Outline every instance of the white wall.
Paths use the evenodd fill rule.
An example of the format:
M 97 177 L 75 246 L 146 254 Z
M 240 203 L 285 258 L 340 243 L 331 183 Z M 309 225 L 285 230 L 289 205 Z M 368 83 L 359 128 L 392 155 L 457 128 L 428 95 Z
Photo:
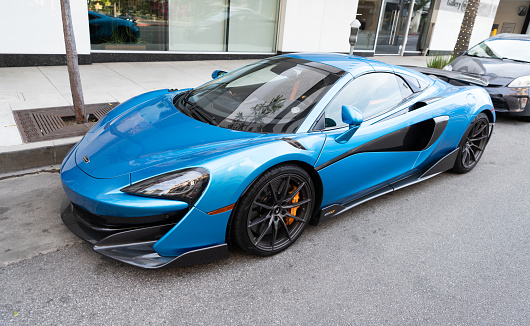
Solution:
M 278 39 L 278 50 L 284 52 L 349 52 L 349 44 L 348 40 L 350 32 L 350 23 L 356 18 L 356 14 L 358 1 L 352 0 L 284 0 L 282 3 L 280 25 L 280 33 Z
M 1 2 L 2 14 L 0 21 L 0 53 L 25 54 L 65 54 L 65 49 L 60 4 L 60 0 L 8 0 Z M 71 10 L 77 50 L 78 54 L 90 54 L 90 43 L 86 0 L 70 0 Z
M 464 9 L 456 7 L 448 7 L 445 0 L 441 0 L 438 5 L 433 16 L 433 21 L 435 25 L 433 30 L 429 47 L 430 53 L 449 51 L 453 51 L 457 40 L 464 14 Z M 470 47 L 489 37 L 490 35 L 499 0 L 481 0 L 481 4 L 475 22 L 469 45 Z

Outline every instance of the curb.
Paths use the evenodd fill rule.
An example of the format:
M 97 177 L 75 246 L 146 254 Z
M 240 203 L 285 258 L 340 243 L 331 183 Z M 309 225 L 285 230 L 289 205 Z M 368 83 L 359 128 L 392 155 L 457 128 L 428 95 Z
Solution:
M 8 173 L 28 169 L 50 165 L 60 164 L 68 152 L 82 137 L 82 136 L 34 143 L 29 143 L 21 145 L 0 147 L 0 173 Z

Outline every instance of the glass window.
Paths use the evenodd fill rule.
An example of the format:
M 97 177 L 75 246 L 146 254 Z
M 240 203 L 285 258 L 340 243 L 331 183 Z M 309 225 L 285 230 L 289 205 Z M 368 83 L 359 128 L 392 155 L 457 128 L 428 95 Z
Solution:
M 405 50 L 408 51 L 421 51 L 426 48 L 427 39 L 429 27 L 430 18 L 430 14 L 433 9 L 433 1 L 429 0 L 420 0 L 414 2 L 412 15 L 408 33 L 408 38 Z
M 406 98 L 412 94 L 413 94 L 413 92 L 405 80 L 400 77 L 396 76 L 396 80 L 398 81 L 399 88 L 400 87 L 402 98 Z
M 229 11 L 230 14 L 229 25 L 228 51 L 235 52 L 274 52 L 275 38 L 275 34 L 277 22 L 278 0 L 247 1 L 249 0 L 231 0 Z
M 223 51 L 238 52 L 273 52 L 275 47 L 275 35 L 277 23 L 278 0 L 249 1 L 245 0 L 169 0 L 169 50 L 180 51 L 214 51 L 219 52 Z
M 194 52 L 260 52 L 271 53 L 275 51 L 276 41 L 277 18 L 279 9 L 279 0 L 262 0 L 258 1 L 238 0 L 87 0 L 88 7 L 91 48 L 97 50 L 179 51 Z
M 226 33 L 228 6 L 227 1 L 223 0 L 169 0 L 169 50 L 178 51 L 197 51 L 201 52 L 212 51 L 219 52 L 226 51 Z
M 97 0 L 88 0 L 89 24 L 91 48 L 95 50 L 167 50 L 167 31 L 168 5 L 167 0 L 109 0 L 105 1 Z
M 328 106 L 325 112 L 325 124 L 326 128 L 338 127 L 347 125 L 342 120 L 342 105 L 349 105 L 358 109 L 363 115 L 364 121 L 388 111 L 394 106 L 402 101 L 401 87 L 398 83 L 398 79 L 394 74 L 388 73 L 370 73 L 356 78 L 344 87 Z
M 379 17 L 381 8 L 381 0 L 360 0 L 358 4 L 357 10 L 357 14 L 356 18 L 360 21 L 361 25 L 359 31 L 356 43 L 354 47 L 355 50 L 373 50 L 374 48 L 376 34 L 379 21 Z
M 227 74 L 195 89 L 186 95 L 176 99 L 176 106 L 184 113 L 199 120 L 229 129 L 260 133 L 293 133 L 301 124 L 314 105 L 340 77 L 343 72 L 338 74 L 322 69 L 311 67 L 304 64 L 304 60 L 294 60 L 287 58 L 264 60 Z

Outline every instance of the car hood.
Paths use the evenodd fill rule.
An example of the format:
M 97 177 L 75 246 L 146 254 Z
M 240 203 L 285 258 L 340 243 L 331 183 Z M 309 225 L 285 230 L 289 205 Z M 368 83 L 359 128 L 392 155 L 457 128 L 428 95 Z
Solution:
M 473 57 L 465 55 L 462 55 L 454 60 L 451 64 L 453 71 L 457 71 L 467 73 L 479 75 L 485 77 L 488 81 L 490 85 L 500 85 L 504 86 L 510 83 L 515 78 L 523 76 L 530 75 L 530 63 L 515 62 L 510 60 L 505 60 Z
M 203 123 L 189 117 L 182 113 L 174 107 L 172 100 L 175 94 L 168 94 L 153 98 L 126 110 L 115 118 L 110 120 L 104 119 L 85 135 L 76 148 L 75 159 L 79 168 L 89 175 L 96 178 L 111 178 L 130 173 L 161 163 L 170 159 L 175 159 L 175 153 L 185 153 L 188 157 L 198 152 L 230 147 L 260 136 L 261 134 L 250 133 L 230 130 Z

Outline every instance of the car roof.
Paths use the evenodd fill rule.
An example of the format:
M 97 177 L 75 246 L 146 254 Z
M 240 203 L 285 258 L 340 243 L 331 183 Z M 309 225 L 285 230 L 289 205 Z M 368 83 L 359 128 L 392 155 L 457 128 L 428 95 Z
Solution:
M 331 66 L 350 73 L 354 77 L 369 72 L 377 71 L 380 72 L 389 72 L 412 76 L 420 81 L 421 84 L 426 85 L 432 85 L 433 79 L 414 70 L 398 66 L 394 66 L 375 60 L 358 56 L 334 53 L 294 53 L 292 54 L 282 55 L 279 57 L 289 57 L 311 61 Z
M 282 56 L 302 59 L 320 63 L 335 67 L 350 73 L 355 76 L 360 72 L 363 72 L 370 68 L 370 70 L 385 71 L 393 71 L 390 65 L 374 60 L 358 56 L 334 53 L 294 53 L 292 54 L 282 55 Z
M 526 41 L 530 40 L 530 35 L 524 34 L 516 34 L 508 33 L 504 33 L 502 34 L 498 34 L 494 36 L 489 38 L 489 40 L 502 39 L 525 40 Z

